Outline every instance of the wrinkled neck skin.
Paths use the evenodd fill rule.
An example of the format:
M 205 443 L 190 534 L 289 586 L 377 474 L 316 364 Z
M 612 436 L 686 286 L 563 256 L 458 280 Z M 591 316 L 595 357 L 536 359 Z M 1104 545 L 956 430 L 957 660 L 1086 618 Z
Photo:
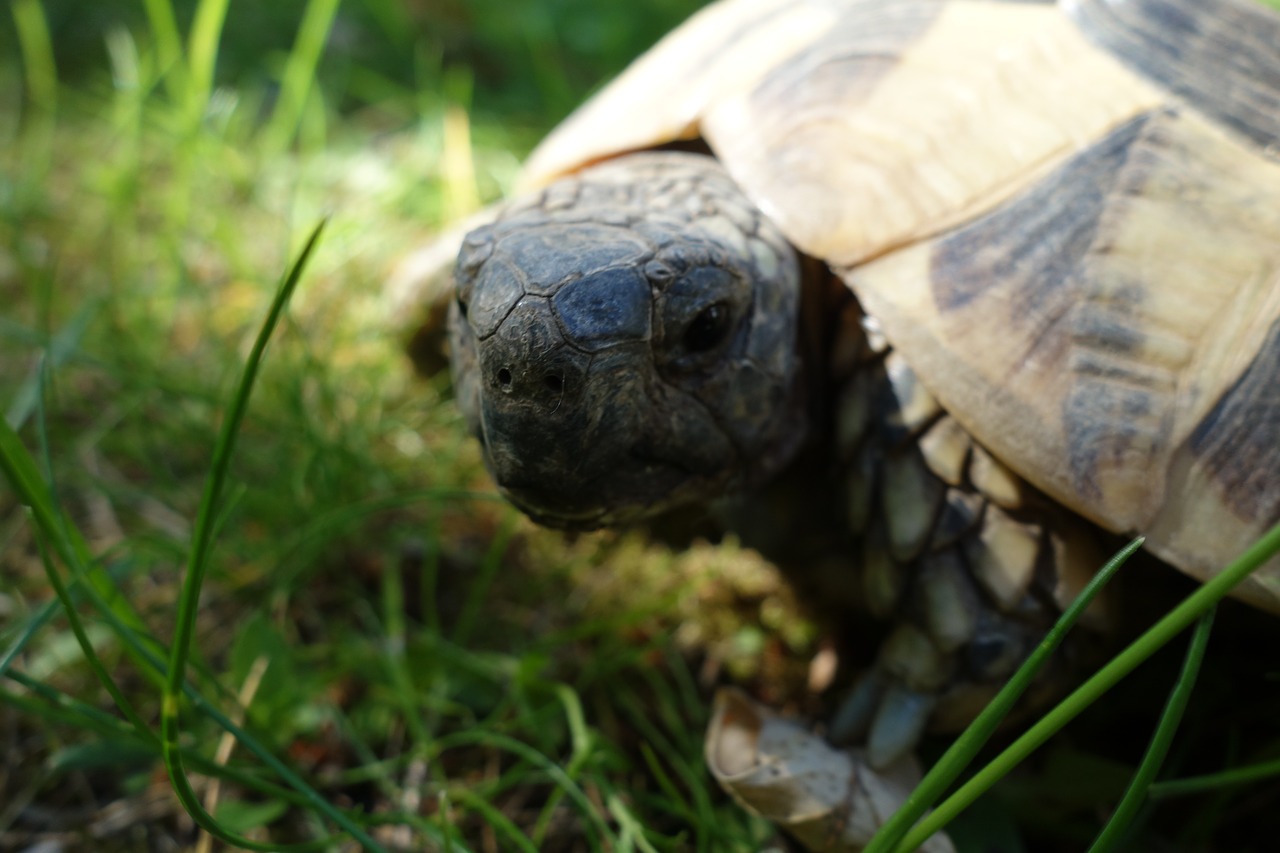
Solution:
M 675 508 L 753 489 L 787 465 L 805 439 L 807 395 L 800 352 L 801 261 L 785 239 L 709 156 L 656 151 L 621 157 L 561 181 L 509 208 L 497 221 L 467 235 L 456 268 L 457 298 L 451 310 L 450 337 L 456 395 L 467 422 L 483 444 L 487 465 L 504 494 L 537 522 L 571 530 L 632 523 Z

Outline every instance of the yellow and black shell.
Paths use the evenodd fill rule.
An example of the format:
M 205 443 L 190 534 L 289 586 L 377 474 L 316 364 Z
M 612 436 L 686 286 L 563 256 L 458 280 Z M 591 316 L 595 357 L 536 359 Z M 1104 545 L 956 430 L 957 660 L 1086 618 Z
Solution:
M 1007 469 L 1075 512 L 1116 533 L 1145 533 L 1150 550 L 1195 578 L 1210 578 L 1280 517 L 1280 17 L 1252 0 L 1070 0 L 1059 5 L 989 0 L 725 0 L 702 11 L 656 46 L 552 133 L 529 159 L 523 182 L 532 189 L 616 155 L 699 138 L 791 243 L 838 274 L 930 396 Z M 1280 565 L 1273 563 L 1250 579 L 1239 595 L 1257 605 L 1280 612 Z

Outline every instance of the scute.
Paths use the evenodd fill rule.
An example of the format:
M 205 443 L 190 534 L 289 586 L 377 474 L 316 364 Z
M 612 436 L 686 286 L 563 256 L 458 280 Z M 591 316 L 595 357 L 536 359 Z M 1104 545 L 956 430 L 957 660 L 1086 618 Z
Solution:
M 1048 169 L 1119 124 L 1162 103 L 1163 94 L 1088 40 L 1052 5 L 981 0 L 836 0 L 783 3 L 742 0 L 710 6 L 660 43 L 550 135 L 531 157 L 525 175 L 526 186 L 537 186 L 604 157 L 702 135 L 736 180 L 801 250 L 836 264 L 854 264 L 938 233 L 979 214 L 1020 191 Z
M 559 320 L 575 344 L 590 352 L 601 347 L 601 342 L 636 341 L 648 339 L 650 332 L 650 294 L 647 280 L 633 267 L 616 267 L 603 270 L 590 277 L 567 282 L 552 298 Z
M 990 2 L 907 2 L 851 4 L 840 25 L 809 49 L 801 78 L 797 59 L 776 69 L 745 97 L 732 93 L 717 101 L 703 119 L 703 134 L 737 180 L 803 250 L 838 266 L 859 263 L 961 224 L 1022 191 L 1048 169 L 1119 124 L 1161 102 L 1155 89 L 1093 46 L 1052 5 Z
M 606 157 L 698 136 L 701 119 L 707 109 L 731 92 L 751 87 L 760 75 L 808 45 L 837 21 L 846 2 L 811 0 L 740 0 L 713 4 L 700 11 L 638 59 L 596 97 L 585 104 L 546 137 L 526 162 L 521 183 L 524 189 L 540 186 Z
M 843 273 L 893 343 L 948 410 L 1004 462 L 1053 497 L 1112 531 L 1147 533 L 1152 550 L 1199 578 L 1213 575 L 1276 521 L 1280 496 L 1280 419 L 1275 408 L 1276 323 L 1280 313 L 1280 162 L 1181 107 L 1149 114 L 1075 157 L 1030 193 L 956 231 Z M 1279 572 L 1253 580 L 1243 595 L 1268 609 L 1280 609 Z M 1045 214 L 1046 190 L 1058 202 Z M 1043 252 L 1057 237 L 1060 251 Z
M 1280 27 L 1274 13 L 1257 0 L 1215 0 L 1211 2 L 1188 2 L 1184 0 L 1074 0 L 1063 7 L 1088 37 L 1125 63 L 1183 99 L 1198 110 L 1265 147 L 1280 137 Z

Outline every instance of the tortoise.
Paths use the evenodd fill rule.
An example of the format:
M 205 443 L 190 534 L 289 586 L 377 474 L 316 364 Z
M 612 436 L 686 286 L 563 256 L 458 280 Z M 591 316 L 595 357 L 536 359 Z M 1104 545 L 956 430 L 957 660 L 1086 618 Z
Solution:
M 1076 0 L 1055 4 L 993 0 L 722 0 L 695 14 L 552 132 L 525 163 L 521 197 L 485 214 L 458 249 L 449 333 L 456 398 L 501 491 L 538 523 L 575 530 L 620 524 L 703 506 L 800 568 L 797 581 L 834 609 L 886 622 L 888 639 L 832 726 L 836 736 L 867 741 L 871 765 L 885 766 L 910 749 L 926 725 L 957 726 L 973 714 L 1101 562 L 1092 530 L 1145 534 L 1148 550 L 1194 578 L 1208 579 L 1280 518 L 1280 50 L 1280 17 L 1251 0 Z M 1272 561 L 1237 590 L 1250 604 L 1280 613 L 1280 562 Z

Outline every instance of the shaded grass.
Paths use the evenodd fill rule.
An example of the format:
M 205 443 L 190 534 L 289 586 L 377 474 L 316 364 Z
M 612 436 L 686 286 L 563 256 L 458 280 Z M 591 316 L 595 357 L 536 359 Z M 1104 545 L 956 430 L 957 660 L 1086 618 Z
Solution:
M 694 681 L 684 656 L 668 653 L 668 606 L 710 575 L 669 579 L 653 597 L 593 618 L 588 595 L 573 603 L 574 580 L 618 550 L 607 536 L 565 547 L 476 490 L 483 473 L 447 400 L 447 383 L 414 380 L 387 327 L 380 285 L 397 256 L 428 233 L 451 202 L 438 178 L 446 105 L 403 92 L 346 125 L 309 83 L 333 4 L 308 4 L 277 98 L 215 86 L 212 68 L 224 6 L 201 4 L 189 38 L 165 4 L 149 3 L 151 32 L 113 30 L 108 36 L 111 76 L 66 89 L 55 86 L 38 2 L 18 5 L 34 75 L 0 78 L 3 103 L 26 110 L 21 123 L 6 121 L 0 206 L 0 289 L 8 309 L 0 329 L 0 391 L 14 427 L 5 458 L 26 458 L 23 493 L 0 491 L 4 674 L 2 727 L 14 749 L 0 780 L 0 846 L 25 846 L 45 838 L 96 850 L 195 840 L 190 823 L 157 777 L 160 681 L 180 675 L 161 656 L 175 630 L 176 583 L 197 516 L 216 536 L 193 630 L 191 668 L 165 706 L 181 713 L 182 729 L 164 742 L 195 774 L 189 802 L 209 809 L 222 829 L 267 844 L 324 842 L 343 822 L 373 845 L 463 849 L 659 849 L 753 845 L 765 830 L 715 796 L 696 761 L 705 709 L 668 680 Z M 228 471 L 227 499 L 215 515 L 199 515 L 200 488 L 244 351 L 306 224 L 328 211 L 333 223 L 263 368 Z M 505 145 L 477 151 L 472 198 L 494 194 L 515 168 Z M 648 739 L 618 737 L 627 715 L 616 703 L 643 699 Z M 672 554 L 628 545 L 634 564 L 672 565 Z M 676 781 L 659 797 L 643 782 L 653 766 Z M 380 132 L 422 106 L 422 118 L 394 138 Z M 21 506 L 43 506 L 43 524 L 28 524 Z M 502 133 L 481 128 L 469 135 L 480 144 Z M 214 750 L 224 731 L 233 733 L 232 749 Z
M 332 222 L 261 372 L 228 473 L 227 499 L 208 528 L 215 534 L 181 700 L 182 735 L 169 744 L 195 774 L 193 795 L 224 829 L 270 845 L 325 842 L 346 821 L 382 846 L 436 849 L 757 849 L 771 834 L 713 789 L 700 762 L 706 691 L 718 668 L 793 698 L 816 635 L 786 606 L 776 577 L 748 553 L 704 547 L 680 556 L 630 537 L 594 536 L 571 542 L 535 530 L 494 500 L 451 405 L 446 380 L 415 380 L 389 335 L 379 289 L 392 262 L 443 221 L 504 190 L 534 132 L 476 120 L 504 99 L 491 91 L 494 69 L 423 58 L 417 72 L 437 84 L 416 92 L 379 68 L 353 68 L 342 92 L 326 88 L 325 33 L 341 23 L 336 5 L 318 0 L 294 8 L 269 87 L 219 76 L 237 9 L 214 1 L 180 8 L 148 0 L 143 23 L 105 33 L 107 67 L 60 87 L 40 2 L 17 0 L 25 74 L 0 77 L 0 300 L 0 398 L 24 450 L 9 441 L 6 459 L 32 453 L 26 476 L 52 509 L 41 534 L 12 491 L 0 493 L 0 726 L 12 757 L 0 778 L 0 848 L 55 838 L 88 850 L 195 841 L 195 831 L 159 776 L 161 696 L 181 574 L 222 419 L 275 284 L 321 215 Z M 1082 849 L 1138 762 L 1098 731 L 1157 713 L 1141 699 L 1168 690 L 1158 675 L 1090 721 L 1016 784 L 996 789 L 967 832 L 988 837 L 987 820 L 1025 846 L 1079 832 Z M 525 72 L 549 120 L 581 96 L 580 67 L 562 68 L 551 33 L 616 32 L 619 11 L 561 26 L 579 7 L 519 7 L 520 28 L 483 16 L 496 44 L 526 57 Z M 1254 720 L 1277 710 L 1273 695 L 1254 689 L 1255 705 L 1232 717 L 1217 695 L 1183 728 L 1221 727 L 1173 745 L 1171 764 L 1202 769 L 1280 755 L 1280 743 Z M 1140 839 L 1211 837 L 1235 811 L 1225 798 L 1183 807 L 1178 830 L 1141 823 Z M 411 6 L 370 2 L 360 7 L 389 32 Z M 108 809 L 133 816 L 113 831 Z M 1247 677 L 1275 675 L 1264 659 Z

